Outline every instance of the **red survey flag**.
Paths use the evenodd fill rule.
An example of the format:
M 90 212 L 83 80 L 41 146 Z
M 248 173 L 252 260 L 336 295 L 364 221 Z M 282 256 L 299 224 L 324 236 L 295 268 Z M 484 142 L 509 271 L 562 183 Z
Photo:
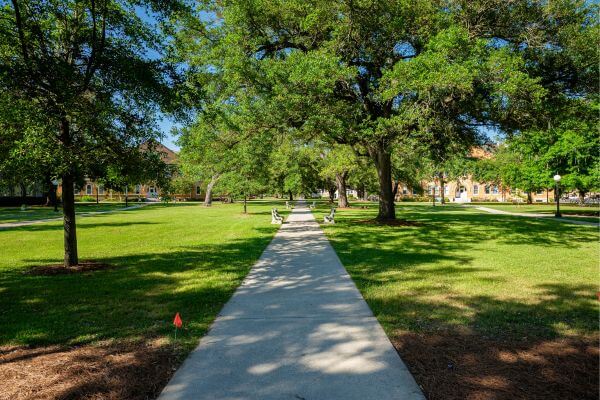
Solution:
M 176 328 L 181 328 L 182 324 L 182 320 L 178 312 L 177 312 L 174 319 L 173 324 L 174 324 Z

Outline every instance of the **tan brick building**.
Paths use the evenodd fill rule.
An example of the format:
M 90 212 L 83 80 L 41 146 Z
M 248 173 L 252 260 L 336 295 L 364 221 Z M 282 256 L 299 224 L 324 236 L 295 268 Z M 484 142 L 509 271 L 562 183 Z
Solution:
M 158 201 L 161 197 L 161 192 L 160 187 L 153 183 L 141 184 L 137 184 L 127 188 L 123 191 L 118 191 L 104 188 L 102 185 L 89 179 L 86 179 L 84 185 L 75 192 L 75 200 L 80 201 L 86 198 L 93 197 L 100 201 L 107 200 L 124 201 L 126 195 L 130 201 L 142 200 L 145 201 Z M 200 200 L 204 195 L 201 182 L 195 182 L 188 192 L 184 193 L 177 193 L 174 197 L 181 200 L 185 199 Z M 178 161 L 178 156 L 176 152 L 159 143 L 155 150 L 160 153 L 163 161 L 168 164 L 172 165 L 176 165 Z M 59 186 L 59 194 L 62 189 Z
M 471 175 L 467 175 L 453 180 L 444 181 L 443 194 L 444 198 L 451 202 L 461 203 L 480 202 L 527 202 L 528 193 L 520 190 L 512 190 L 508 187 L 494 183 L 474 181 Z M 429 181 L 422 181 L 419 188 L 413 188 L 406 185 L 400 185 L 397 193 L 396 200 L 401 200 L 404 198 L 413 198 L 419 196 L 425 196 L 431 198 L 434 192 L 436 197 L 441 201 L 441 183 L 439 179 Z M 541 190 L 530 194 L 532 203 L 544 203 L 554 201 L 554 192 L 551 188 L 550 190 Z M 488 158 L 493 156 L 491 153 L 481 148 L 474 148 L 471 152 L 471 157 L 476 158 Z

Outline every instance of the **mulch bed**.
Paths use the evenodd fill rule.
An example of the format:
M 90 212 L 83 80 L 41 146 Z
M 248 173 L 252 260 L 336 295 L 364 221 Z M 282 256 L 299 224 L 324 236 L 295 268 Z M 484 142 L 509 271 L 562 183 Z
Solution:
M 599 358 L 598 341 L 594 339 L 561 339 L 532 342 L 511 342 L 458 333 L 424 334 L 405 333 L 392 337 L 392 342 L 424 391 L 429 400 L 501 400 L 516 399 L 541 400 L 596 399 L 598 391 Z M 98 400 L 115 400 L 120 399 L 143 400 L 156 398 L 182 360 L 176 349 L 164 342 L 156 340 L 136 343 L 109 343 L 71 347 L 51 346 L 31 348 L 25 347 L 0 347 L 0 400 L 69 400 L 73 399 Z
M 456 333 L 434 334 L 424 334 L 404 333 L 392 338 L 392 342 L 422 388 L 429 400 L 509 400 L 517 399 L 540 400 L 597 399 L 599 388 L 599 351 L 597 338 L 565 338 L 552 340 L 515 342 L 497 340 L 473 335 Z
M 2 388 L 0 392 L 0 400 L 59 400 L 81 399 L 90 400 L 118 400 L 125 399 L 138 400 L 153 399 L 157 397 L 172 375 L 179 364 L 175 349 L 171 346 L 156 341 L 152 342 L 88 345 L 69 348 L 54 346 L 32 348 L 18 347 L 0 347 L 0 380 Z
M 71 274 L 82 273 L 115 268 L 115 267 L 109 264 L 91 261 L 81 261 L 77 266 L 66 267 L 62 264 L 58 264 L 35 266 L 28 268 L 24 273 L 28 275 L 52 275 Z

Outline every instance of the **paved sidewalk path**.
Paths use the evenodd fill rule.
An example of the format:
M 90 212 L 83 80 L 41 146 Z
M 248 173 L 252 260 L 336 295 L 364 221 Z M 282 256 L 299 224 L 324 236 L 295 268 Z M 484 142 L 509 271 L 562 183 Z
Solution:
M 209 332 L 176 373 L 158 400 L 190 399 L 231 400 L 253 399 L 268 400 L 389 400 L 423 400 L 422 393 L 347 273 L 309 210 L 303 205 L 294 210 L 242 284 L 220 313 Z
M 572 219 L 564 218 L 555 218 L 553 214 L 531 213 L 518 213 L 501 210 L 485 207 L 474 207 L 479 210 L 494 214 L 503 214 L 507 215 L 527 217 L 534 218 L 552 218 L 559 221 L 579 225 L 594 226 L 598 227 L 600 224 L 588 221 L 581 221 Z
M 0 230 L 37 224 L 55 221 L 60 221 L 64 219 L 62 215 L 58 217 L 33 220 L 4 223 L 0 223 Z M 137 205 L 110 210 L 76 213 L 76 218 L 89 216 L 93 216 L 97 215 L 131 210 L 143 207 L 153 203 L 145 203 L 143 204 Z

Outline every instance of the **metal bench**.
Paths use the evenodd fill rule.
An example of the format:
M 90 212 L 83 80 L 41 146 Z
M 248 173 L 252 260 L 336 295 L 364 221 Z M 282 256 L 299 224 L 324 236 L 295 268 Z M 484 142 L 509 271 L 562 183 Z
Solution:
M 278 214 L 278 210 L 275 208 L 273 208 L 271 213 L 272 215 L 272 219 L 271 224 L 282 224 L 283 222 L 283 217 Z
M 335 219 L 335 208 L 332 208 L 330 214 L 325 216 L 324 217 L 324 221 L 325 223 L 334 224 L 335 222 L 334 217 Z

